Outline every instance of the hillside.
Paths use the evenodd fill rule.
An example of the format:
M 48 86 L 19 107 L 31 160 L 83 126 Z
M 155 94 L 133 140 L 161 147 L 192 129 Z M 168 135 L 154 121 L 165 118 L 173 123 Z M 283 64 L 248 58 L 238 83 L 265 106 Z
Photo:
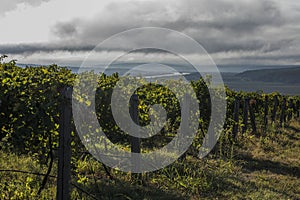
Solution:
M 256 81 L 268 82 L 277 83 L 282 83 L 295 84 L 300 83 L 300 68 L 298 65 L 297 67 L 293 67 L 276 69 L 272 69 L 252 70 L 247 71 L 234 75 L 238 78 L 245 79 L 243 80 Z

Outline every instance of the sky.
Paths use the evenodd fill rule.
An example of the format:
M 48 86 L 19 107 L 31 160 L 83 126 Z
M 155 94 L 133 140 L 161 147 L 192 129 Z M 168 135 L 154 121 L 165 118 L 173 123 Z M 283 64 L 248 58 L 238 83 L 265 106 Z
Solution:
M 300 1 L 290 0 L 214 0 L 100 0 L 0 0 L 1 4 L 0 9 L 0 54 L 5 54 L 21 63 L 49 64 L 56 63 L 62 65 L 78 66 L 98 44 L 115 34 L 134 28 L 147 27 L 160 27 L 178 31 L 196 40 L 207 52 L 216 64 L 251 65 L 300 65 Z M 161 43 L 168 42 L 170 46 L 181 45 L 180 42 L 156 41 L 155 36 L 145 35 L 141 37 L 128 37 L 119 42 L 119 46 L 99 50 L 96 57 L 100 59 L 113 59 L 122 52 L 127 53 L 126 45 L 136 45 L 143 40 L 148 40 Z M 160 51 L 130 53 L 132 54 L 125 59 L 131 60 L 133 55 L 142 60 L 155 60 L 159 62 L 172 61 L 174 56 Z M 195 54 L 193 56 L 201 61 L 201 56 Z M 193 54 L 192 50 L 185 53 Z M 166 38 L 172 38 L 171 34 Z

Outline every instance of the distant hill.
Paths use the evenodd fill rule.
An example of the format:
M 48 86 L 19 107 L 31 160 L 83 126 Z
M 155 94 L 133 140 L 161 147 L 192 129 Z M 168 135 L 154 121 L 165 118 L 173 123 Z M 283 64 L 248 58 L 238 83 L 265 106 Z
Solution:
M 236 78 L 240 78 L 244 80 L 251 81 L 269 82 L 276 83 L 283 83 L 296 84 L 300 84 L 300 66 L 296 66 L 298 67 L 294 67 L 275 69 L 269 69 L 253 70 L 249 70 L 235 75 Z

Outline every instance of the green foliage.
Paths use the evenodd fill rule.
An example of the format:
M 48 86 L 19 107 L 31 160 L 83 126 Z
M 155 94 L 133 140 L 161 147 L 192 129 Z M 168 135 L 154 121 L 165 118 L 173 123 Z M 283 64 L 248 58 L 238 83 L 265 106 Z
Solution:
M 72 73 L 70 70 L 55 65 L 36 67 L 29 67 L 23 68 L 17 67 L 15 61 L 11 61 L 7 63 L 1 61 L 6 57 L 2 55 L 0 66 L 0 99 L 1 103 L 0 124 L 0 140 L 5 141 L 7 145 L 2 148 L 10 148 L 19 152 L 29 152 L 42 157 L 46 157 L 50 144 L 55 149 L 58 143 L 59 121 L 60 106 L 68 103 L 60 93 L 63 87 L 73 85 L 77 75 Z M 139 98 L 139 122 L 142 127 L 150 123 L 150 117 L 149 106 L 156 104 L 160 104 L 167 111 L 167 123 L 157 136 L 142 141 L 147 148 L 160 147 L 169 142 L 175 134 L 180 124 L 180 106 L 178 100 L 172 91 L 167 87 L 154 83 L 150 84 L 141 79 L 140 81 L 142 85 L 136 92 Z M 88 72 L 85 77 L 97 76 L 98 82 L 96 94 L 96 111 L 99 122 L 103 130 L 114 143 L 127 146 L 129 145 L 128 136 L 117 125 L 113 118 L 111 110 L 111 97 L 113 90 L 117 83 L 120 84 L 120 79 L 117 73 L 111 76 L 101 75 L 93 75 L 93 72 Z M 226 141 L 222 142 L 223 153 L 226 145 L 230 152 L 231 146 L 224 143 L 232 144 L 230 131 L 234 122 L 232 119 L 234 103 L 236 97 L 240 98 L 240 114 L 239 127 L 242 127 L 243 99 L 247 97 L 252 100 L 256 119 L 262 130 L 265 95 L 269 97 L 269 115 L 273 108 L 273 103 L 274 96 L 278 96 L 279 102 L 276 116 L 277 120 L 280 116 L 283 98 L 288 98 L 277 93 L 268 94 L 260 93 L 255 93 L 235 92 L 226 88 L 227 114 L 223 133 L 226 137 L 222 136 Z M 211 104 L 210 95 L 204 79 L 190 82 L 198 98 L 200 114 L 199 123 L 199 130 L 190 152 L 196 152 L 201 145 L 210 121 Z M 77 100 L 90 107 L 91 101 L 83 96 L 77 96 Z M 168 84 L 174 88 L 182 89 L 180 81 L 169 81 Z M 79 139 L 75 134 L 73 145 L 76 146 L 81 145 Z M 287 107 L 286 114 L 295 112 L 296 107 Z M 289 97 L 294 102 L 299 101 L 299 97 Z M 130 93 L 125 93 L 121 95 L 130 95 Z M 121 81 L 130 81 L 125 79 Z M 51 144 L 48 143 L 51 138 Z
M 15 61 L 3 63 L 4 56 L 0 56 L 0 148 L 5 152 L 11 151 L 18 154 L 27 154 L 33 157 L 33 161 L 28 161 L 25 165 L 31 162 L 35 165 L 41 166 L 38 170 L 43 170 L 43 164 L 47 162 L 49 149 L 57 150 L 58 144 L 60 107 L 69 102 L 60 93 L 64 87 L 73 85 L 77 75 L 66 69 L 55 65 L 23 68 L 17 67 Z M 253 138 L 249 130 L 244 135 L 238 134 L 240 141 L 233 140 L 232 135 L 233 117 L 235 97 L 240 99 L 239 121 L 238 126 L 242 127 L 243 102 L 244 98 L 249 98 L 253 104 L 255 116 L 258 127 L 258 135 L 265 151 L 274 151 L 269 135 L 265 135 L 264 118 L 264 105 L 265 97 L 268 96 L 268 116 L 270 116 L 274 108 L 274 97 L 277 96 L 279 100 L 276 115 L 276 122 L 268 124 L 267 131 L 274 133 L 278 128 L 283 99 L 294 102 L 294 107 L 287 106 L 286 115 L 299 111 L 299 97 L 288 97 L 275 93 L 271 94 L 236 92 L 226 88 L 226 96 L 227 106 L 226 121 L 219 141 L 210 157 L 221 159 L 220 163 L 197 162 L 194 158 L 183 163 L 177 162 L 159 171 L 146 175 L 151 186 L 158 186 L 161 190 L 158 194 L 169 189 L 179 192 L 184 195 L 192 194 L 199 197 L 204 192 L 212 193 L 212 190 L 222 188 L 222 182 L 232 171 L 231 160 L 234 159 L 236 146 L 244 145 L 245 139 Z M 143 126 L 149 124 L 151 117 L 150 106 L 157 104 L 161 105 L 167 112 L 167 122 L 163 128 L 157 135 L 147 139 L 142 139 L 142 151 L 150 151 L 165 145 L 174 137 L 180 125 L 181 114 L 179 101 L 171 90 L 157 83 L 147 84 L 141 79 L 143 86 L 134 91 L 139 96 L 139 123 Z M 110 140 L 114 143 L 129 149 L 129 136 L 121 130 L 113 119 L 111 111 L 111 96 L 114 88 L 120 79 L 117 73 L 110 76 L 94 74 L 90 71 L 86 76 L 97 76 L 97 85 L 95 107 L 99 123 Z M 192 157 L 197 156 L 210 122 L 211 108 L 211 99 L 208 88 L 205 83 L 204 79 L 190 82 L 198 99 L 200 113 L 199 124 L 199 129 L 191 147 L 187 152 Z M 104 172 L 100 165 L 93 162 L 92 167 L 96 168 L 91 171 L 91 166 L 86 164 L 92 161 L 86 161 L 85 150 L 78 137 L 73 126 L 72 139 L 72 163 L 73 171 L 76 175 L 75 181 L 83 187 L 93 187 L 91 181 L 96 178 L 90 176 L 97 170 Z M 35 197 L 41 180 L 29 176 L 23 178 L 27 190 L 23 191 L 18 187 L 23 182 L 18 180 L 12 183 L 1 182 L 0 187 L 4 194 L 16 199 Z M 84 105 L 91 106 L 91 100 L 86 96 L 77 96 L 75 91 L 75 98 Z M 128 176 L 114 170 L 114 176 L 123 177 L 121 181 L 128 182 Z M 180 90 L 180 81 L 171 81 L 167 83 Z M 73 194 L 76 198 L 83 198 L 82 194 L 76 190 L 72 190 Z M 115 184 L 121 187 L 122 183 L 109 180 L 111 184 Z M 135 193 L 133 197 L 138 197 L 144 191 Z M 109 188 L 107 184 L 100 183 L 102 187 Z M 138 187 L 132 187 L 132 191 L 141 189 Z M 115 193 L 111 191 L 111 197 L 116 198 Z M 53 194 L 53 188 L 47 192 Z M 124 92 L 125 96 L 131 94 Z M 5 180 L 2 176 L 0 180 Z
M 50 145 L 57 146 L 58 127 L 59 107 L 60 104 L 63 100 L 59 93 L 60 89 L 65 85 L 71 85 L 74 78 L 74 76 L 69 70 L 53 65 L 46 67 L 32 67 L 20 68 L 15 65 L 15 62 L 9 62 L 0 64 L 0 85 L 1 115 L 0 128 L 1 126 L 0 138 L 5 140 L 8 147 L 16 151 L 37 153 L 44 156 Z M 47 143 L 50 135 L 53 137 L 52 144 Z

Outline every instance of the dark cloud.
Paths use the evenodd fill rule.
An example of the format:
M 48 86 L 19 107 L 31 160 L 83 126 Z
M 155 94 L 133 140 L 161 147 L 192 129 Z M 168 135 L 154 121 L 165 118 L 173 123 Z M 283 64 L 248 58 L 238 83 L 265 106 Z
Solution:
M 77 40 L 97 44 L 111 35 L 133 28 L 147 26 L 156 26 L 168 28 L 183 32 L 191 36 L 204 46 L 211 53 L 223 51 L 250 50 L 261 49 L 270 43 L 269 38 L 264 38 L 264 30 L 274 27 L 278 28 L 286 23 L 285 19 L 280 10 L 274 2 L 262 0 L 248 1 L 232 1 L 180 0 L 175 3 L 166 0 L 163 4 L 156 1 L 143 2 L 111 3 L 102 11 L 100 15 L 88 20 L 84 19 L 57 23 L 54 28 L 54 33 L 59 39 L 64 40 L 69 39 L 72 37 Z M 262 37 L 258 38 L 260 33 Z M 150 38 L 141 38 L 145 40 Z
M 38 52 L 44 52 L 63 51 L 91 51 L 96 46 L 92 45 L 74 44 L 63 44 L 59 43 L 55 44 L 51 43 L 35 43 L 33 44 L 10 44 L 4 45 L 6 44 L 0 44 L 0 54 L 25 54 L 29 55 Z
M 46 2 L 51 1 L 49 0 L 1 0 L 0 12 L 0 16 L 4 14 L 9 11 L 13 10 L 17 8 L 18 4 L 20 4 L 22 3 L 34 6 L 38 6 L 43 3 Z
M 176 9 L 181 10 L 181 14 L 177 20 L 170 23 L 165 23 L 168 27 L 183 31 L 189 27 L 196 28 L 217 29 L 215 30 L 229 31 L 235 33 L 247 33 L 252 32 L 262 27 L 267 26 L 278 26 L 284 22 L 284 18 L 276 4 L 270 1 L 261 0 L 247 1 L 205 1 L 190 0 L 186 1 L 183 1 L 180 7 Z
M 75 37 L 78 33 L 77 30 L 77 26 L 76 21 L 72 21 L 74 22 L 62 23 L 57 23 L 54 28 L 53 33 L 59 37 L 62 38 L 71 38 Z

